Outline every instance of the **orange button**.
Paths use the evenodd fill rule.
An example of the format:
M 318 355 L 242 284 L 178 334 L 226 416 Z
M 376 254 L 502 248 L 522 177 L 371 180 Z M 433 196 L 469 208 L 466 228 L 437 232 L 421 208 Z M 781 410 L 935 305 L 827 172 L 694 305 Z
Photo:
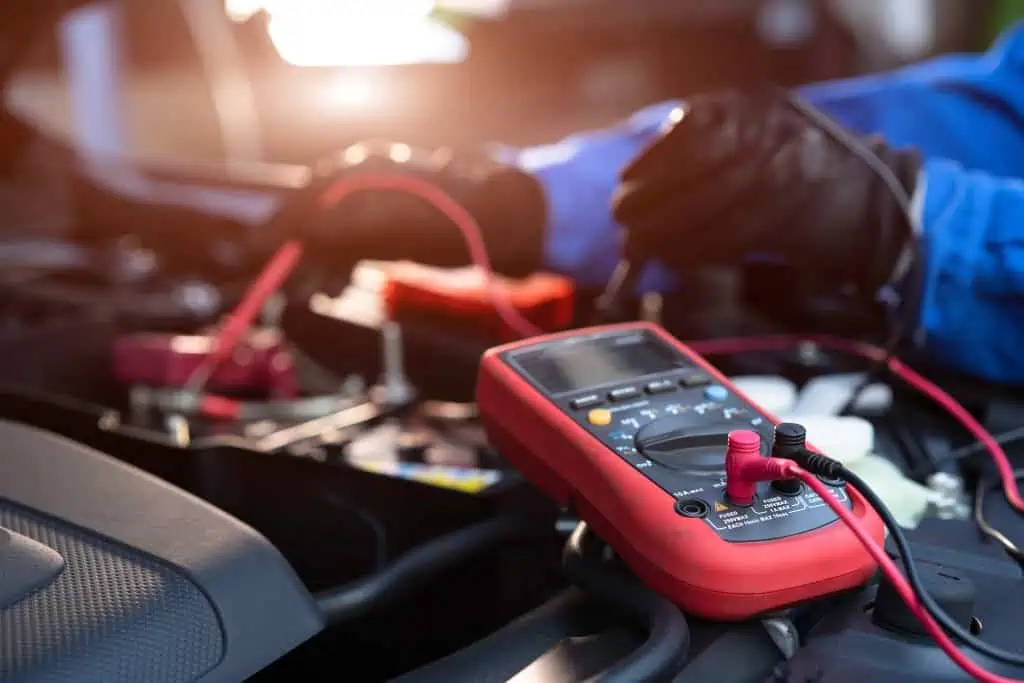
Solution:
M 587 418 L 590 424 L 598 426 L 606 426 L 612 423 L 613 416 L 610 410 L 604 409 L 594 409 L 589 412 Z

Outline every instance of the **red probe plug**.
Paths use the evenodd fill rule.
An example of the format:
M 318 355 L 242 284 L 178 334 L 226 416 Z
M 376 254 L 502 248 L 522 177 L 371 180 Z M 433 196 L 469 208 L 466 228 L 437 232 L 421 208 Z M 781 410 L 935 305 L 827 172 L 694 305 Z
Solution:
M 757 482 L 791 478 L 795 476 L 795 463 L 782 459 L 767 458 L 761 455 L 761 438 L 758 433 L 746 430 L 737 430 L 729 433 L 725 460 L 726 474 L 726 497 L 729 502 L 738 506 L 752 506 L 756 493 Z

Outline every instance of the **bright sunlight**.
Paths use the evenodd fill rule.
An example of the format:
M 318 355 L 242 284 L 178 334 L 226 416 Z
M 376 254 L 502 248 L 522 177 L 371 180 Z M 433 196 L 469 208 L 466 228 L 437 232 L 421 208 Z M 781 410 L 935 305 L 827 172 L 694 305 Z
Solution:
M 464 60 L 468 50 L 465 38 L 453 29 L 431 18 L 436 2 L 431 0 L 225 0 L 227 14 L 236 21 L 242 21 L 263 9 L 270 17 L 268 29 L 271 40 L 282 59 L 293 65 L 303 67 L 357 67 L 390 66 L 429 63 L 457 63 Z

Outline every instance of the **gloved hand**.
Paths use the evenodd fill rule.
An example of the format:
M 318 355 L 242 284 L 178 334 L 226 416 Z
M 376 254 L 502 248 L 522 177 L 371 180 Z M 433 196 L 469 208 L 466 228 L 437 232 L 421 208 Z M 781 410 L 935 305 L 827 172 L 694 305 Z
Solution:
M 890 280 L 911 233 L 905 205 L 868 164 L 813 119 L 824 116 L 783 91 L 767 90 L 749 93 L 731 91 L 696 97 L 686 103 L 661 136 L 624 169 L 613 209 L 617 220 L 627 229 L 625 253 L 635 259 L 655 259 L 683 270 L 708 265 L 735 265 L 753 254 L 773 255 L 839 284 L 854 284 L 873 294 Z M 862 141 L 894 175 L 906 198 L 912 194 L 920 163 L 915 151 L 895 151 L 878 139 Z M 846 133 L 830 120 L 823 120 L 841 135 Z
M 463 234 L 443 213 L 423 199 L 395 190 L 362 190 L 347 196 L 331 209 L 318 214 L 317 199 L 330 184 L 366 173 L 411 176 L 434 185 L 467 209 L 479 225 L 494 271 L 515 277 L 533 272 L 541 266 L 546 209 L 542 188 L 534 178 L 523 171 L 497 163 L 482 153 L 456 154 L 448 150 L 414 149 L 398 143 L 373 142 L 356 144 L 316 165 L 310 188 L 290 203 L 305 202 L 304 216 L 281 216 L 289 222 L 305 224 L 300 233 L 307 245 L 306 253 L 315 260 L 344 267 L 362 259 L 407 260 L 445 267 L 469 264 L 469 255 Z

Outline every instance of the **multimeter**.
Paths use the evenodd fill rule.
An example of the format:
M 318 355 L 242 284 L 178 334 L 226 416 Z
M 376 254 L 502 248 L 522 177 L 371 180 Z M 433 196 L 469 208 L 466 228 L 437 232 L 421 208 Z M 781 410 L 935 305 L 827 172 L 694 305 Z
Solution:
M 752 505 L 737 506 L 725 496 L 725 454 L 728 434 L 738 429 L 759 433 L 764 457 L 769 457 L 776 420 L 747 399 L 715 368 L 655 324 L 629 323 L 540 336 L 494 348 L 483 356 L 477 382 L 477 402 L 490 443 L 532 483 L 561 503 L 574 505 L 578 513 L 622 557 L 642 581 L 696 616 L 718 620 L 739 620 L 865 584 L 875 572 L 875 564 L 856 538 L 815 493 L 794 481 L 760 483 Z M 831 493 L 855 514 L 880 544 L 884 538 L 882 521 L 857 492 L 840 481 L 825 481 Z

